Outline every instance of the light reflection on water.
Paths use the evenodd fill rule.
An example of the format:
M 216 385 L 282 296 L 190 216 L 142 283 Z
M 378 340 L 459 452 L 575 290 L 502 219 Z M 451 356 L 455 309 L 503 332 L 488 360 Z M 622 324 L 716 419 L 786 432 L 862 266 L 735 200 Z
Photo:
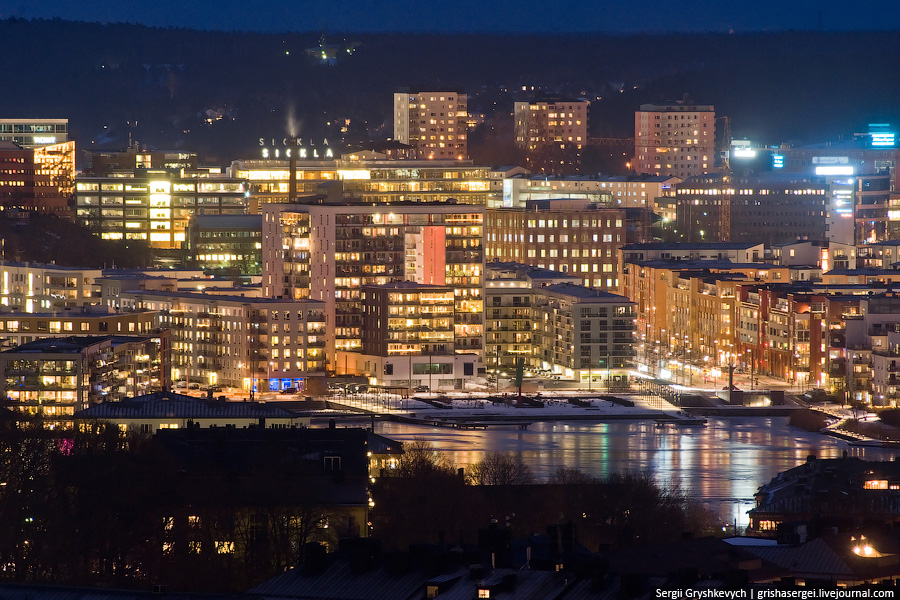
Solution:
M 404 442 L 423 437 L 445 454 L 455 466 L 464 468 L 480 460 L 487 451 L 513 452 L 521 455 L 539 480 L 545 480 L 559 467 L 574 468 L 598 477 L 625 472 L 649 472 L 658 483 L 677 486 L 715 510 L 725 522 L 745 526 L 748 521 L 746 513 L 754 504 L 753 496 L 758 488 L 780 472 L 803 463 L 811 453 L 821 458 L 837 458 L 846 450 L 848 455 L 870 460 L 891 460 L 898 450 L 852 447 L 834 438 L 789 427 L 786 417 L 710 419 L 706 427 L 658 428 L 653 421 L 618 421 L 603 423 L 564 421 L 532 423 L 526 431 L 511 427 L 498 427 L 485 430 L 469 430 L 380 422 L 375 430 L 384 436 Z

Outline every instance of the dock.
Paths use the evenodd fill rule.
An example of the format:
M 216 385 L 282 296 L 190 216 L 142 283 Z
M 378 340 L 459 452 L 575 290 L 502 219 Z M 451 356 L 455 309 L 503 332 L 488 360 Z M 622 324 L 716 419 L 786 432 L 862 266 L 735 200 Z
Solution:
M 445 427 L 461 429 L 485 429 L 492 427 L 514 426 L 520 429 L 526 429 L 532 424 L 534 420 L 501 418 L 469 417 L 462 416 L 458 417 L 450 417 L 426 415 L 422 416 L 394 414 L 390 418 L 395 421 L 405 423 L 441 427 Z

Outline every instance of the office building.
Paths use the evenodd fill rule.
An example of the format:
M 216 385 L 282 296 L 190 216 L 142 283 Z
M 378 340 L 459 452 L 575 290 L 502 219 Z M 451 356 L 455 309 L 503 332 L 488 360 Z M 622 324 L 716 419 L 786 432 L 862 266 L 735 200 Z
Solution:
M 490 187 L 490 168 L 475 165 L 469 160 L 390 160 L 370 159 L 361 156 L 355 161 L 345 157 L 340 160 L 311 160 L 297 159 L 296 164 L 296 189 L 293 197 L 320 196 L 331 202 L 389 203 L 402 202 L 439 202 L 452 200 L 462 204 L 486 205 Z M 270 203 L 287 203 L 290 198 L 290 162 L 286 160 L 263 159 L 234 161 L 229 170 L 230 176 L 248 183 L 250 195 L 250 214 L 261 213 L 261 206 Z
M 180 249 L 187 239 L 186 231 L 190 218 L 195 215 L 244 215 L 248 210 L 247 185 L 243 180 L 214 175 L 185 177 L 167 170 L 136 169 L 127 176 L 120 174 L 108 177 L 81 176 L 77 178 L 75 189 L 76 222 L 90 229 L 103 239 L 118 240 L 144 240 L 156 249 Z
M 715 167 L 715 111 L 713 105 L 697 105 L 684 102 L 677 102 L 662 105 L 644 104 L 635 113 L 635 155 L 632 165 L 633 170 L 638 173 L 685 178 L 712 172 Z
M 196 152 L 150 150 L 140 147 L 139 143 L 135 143 L 124 150 L 90 151 L 86 153 L 87 163 L 84 169 L 84 174 L 88 176 L 106 177 L 119 173 L 131 174 L 136 169 L 163 170 L 189 175 L 199 171 L 199 158 Z
M 678 241 L 699 243 L 726 240 L 737 242 L 752 241 L 773 245 L 789 243 L 802 239 L 824 240 L 831 239 L 830 232 L 838 227 L 840 221 L 852 222 L 852 213 L 838 213 L 833 201 L 831 186 L 820 178 L 813 178 L 786 173 L 727 178 L 718 174 L 690 177 L 676 187 L 676 220 L 671 231 Z M 727 204 L 730 209 L 724 215 L 722 207 Z M 834 240 L 851 243 L 846 240 Z
M 66 143 L 70 141 L 68 135 L 68 119 L 32 119 L 0 118 L 0 142 L 5 141 L 13 142 L 23 147 L 29 148 Z
M 646 208 L 659 212 L 657 207 L 660 198 L 675 196 L 675 185 L 681 182 L 681 178 L 666 176 L 595 176 L 527 176 L 517 174 L 502 178 L 502 191 L 488 204 L 489 208 L 522 208 L 531 200 L 582 199 L 610 208 Z
M 54 213 L 67 218 L 71 216 L 68 201 L 71 194 L 74 175 L 74 143 L 26 148 L 13 142 L 0 141 L 0 203 L 5 209 L 18 208 L 25 210 Z
M 586 199 L 531 200 L 522 208 L 503 208 L 488 211 L 485 243 L 487 260 L 511 261 L 523 263 L 576 276 L 586 286 L 612 291 L 618 288 L 618 262 L 617 251 L 626 241 L 625 209 L 605 208 Z
M 420 92 L 416 93 L 402 92 L 394 93 L 394 140 L 415 147 L 419 158 L 431 160 L 452 159 L 459 160 L 468 158 L 467 143 L 467 95 L 450 91 L 443 92 Z
M 195 215 L 189 220 L 187 240 L 188 261 L 194 266 L 206 272 L 215 271 L 249 275 L 257 275 L 261 273 L 262 235 L 262 215 Z

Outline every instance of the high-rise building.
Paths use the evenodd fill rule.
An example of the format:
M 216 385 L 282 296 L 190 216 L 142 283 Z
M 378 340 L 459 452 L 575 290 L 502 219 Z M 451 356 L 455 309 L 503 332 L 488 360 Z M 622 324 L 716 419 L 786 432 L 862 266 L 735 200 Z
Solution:
M 588 111 L 590 103 L 586 100 L 574 99 L 548 99 L 522 102 L 515 102 L 514 110 L 516 146 L 526 152 L 526 163 L 531 170 L 547 173 L 561 173 L 577 171 L 580 165 L 581 151 L 588 139 Z
M 467 142 L 467 95 L 459 92 L 446 91 L 442 92 L 423 92 L 413 93 L 399 92 L 394 94 L 394 140 L 412 146 L 417 149 L 419 158 L 428 159 L 464 159 L 468 157 Z
M 386 205 L 306 205 L 272 204 L 264 206 L 263 231 L 263 296 L 271 298 L 299 299 L 308 298 L 324 301 L 330 332 L 329 348 L 339 352 L 359 353 L 362 348 L 363 305 L 361 287 L 403 281 L 452 287 L 454 294 L 454 346 L 456 351 L 481 353 L 483 347 L 482 298 L 484 258 L 483 249 L 484 207 L 444 203 Z M 339 374 L 350 368 L 351 357 L 337 355 L 335 369 Z
M 661 105 L 643 104 L 635 114 L 635 155 L 632 167 L 637 173 L 647 173 L 655 175 L 686 177 L 712 172 L 715 167 L 715 113 L 713 105 L 699 105 L 678 102 Z

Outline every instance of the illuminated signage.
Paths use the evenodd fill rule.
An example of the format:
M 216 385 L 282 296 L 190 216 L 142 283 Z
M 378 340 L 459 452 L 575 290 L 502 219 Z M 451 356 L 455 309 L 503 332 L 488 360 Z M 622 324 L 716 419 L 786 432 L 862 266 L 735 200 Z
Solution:
M 730 143 L 732 147 L 731 152 L 731 156 L 735 158 L 755 158 L 757 151 L 751 148 L 751 142 L 747 140 L 734 140 Z
M 268 139 L 259 137 L 258 141 L 263 158 L 290 158 L 296 149 L 296 159 L 329 159 L 335 157 L 326 138 L 322 139 L 318 145 L 314 139 L 310 139 L 284 137 L 280 139 L 274 138 Z
M 812 164 L 817 165 L 849 165 L 849 157 L 845 156 L 817 156 L 812 158 Z
M 829 176 L 833 175 L 838 176 L 854 175 L 854 166 L 834 165 L 826 165 L 824 166 L 817 166 L 815 169 L 815 174 L 820 175 Z
M 33 141 L 36 144 L 56 144 L 56 137 L 50 136 L 34 136 Z
M 894 147 L 896 144 L 895 133 L 871 133 L 871 145 L 874 147 Z
M 772 165 L 773 168 L 778 169 L 784 168 L 784 156 L 779 154 L 773 154 L 772 157 L 773 164 Z
M 870 138 L 869 143 L 870 147 L 877 148 L 892 148 L 896 146 L 896 134 L 891 129 L 890 124 L 882 123 L 870 123 L 868 132 Z

